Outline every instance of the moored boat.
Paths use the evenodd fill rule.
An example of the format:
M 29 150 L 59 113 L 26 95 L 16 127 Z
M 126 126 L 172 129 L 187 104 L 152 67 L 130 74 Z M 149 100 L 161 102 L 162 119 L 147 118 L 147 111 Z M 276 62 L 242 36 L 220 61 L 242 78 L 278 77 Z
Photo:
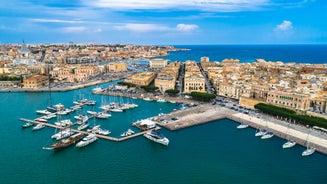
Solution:
M 241 124 L 237 126 L 237 129 L 244 129 L 248 127 L 250 125 L 246 124 Z
M 273 137 L 274 135 L 272 132 L 268 132 L 266 133 L 260 137 L 262 138 L 260 139 L 268 139 Z
M 161 144 L 168 146 L 169 142 L 168 138 L 167 138 L 162 134 L 159 132 L 155 130 L 152 130 L 148 131 L 148 132 L 144 134 L 144 137 L 148 138 L 148 139 Z
M 131 135 L 135 133 L 133 130 L 129 129 L 127 131 L 122 133 L 121 136 L 124 137 Z
M 302 152 L 302 156 L 307 156 L 311 155 L 315 152 L 315 148 L 309 148 L 309 147 L 304 151 Z
M 22 124 L 22 128 L 26 128 L 30 127 L 34 125 L 34 123 L 29 122 L 25 123 L 23 126 Z
M 98 139 L 95 134 L 90 134 L 88 135 L 81 140 L 81 141 L 76 144 L 76 147 L 83 147 L 88 145 L 92 143 Z
M 265 135 L 267 132 L 264 130 L 260 130 L 256 132 L 255 135 L 257 137 L 259 137 Z
M 284 148 L 284 149 L 293 147 L 297 144 L 295 143 L 297 142 L 291 140 L 287 141 L 287 142 L 283 144 L 282 148 Z
M 53 144 L 48 147 L 44 147 L 43 149 L 50 150 L 57 150 L 65 148 L 69 146 L 82 139 L 83 135 L 82 133 L 78 133 L 76 134 L 75 134 L 66 139 L 63 139 Z
M 33 132 L 35 130 L 39 130 L 45 127 L 46 126 L 42 123 L 40 123 L 38 124 L 32 128 Z

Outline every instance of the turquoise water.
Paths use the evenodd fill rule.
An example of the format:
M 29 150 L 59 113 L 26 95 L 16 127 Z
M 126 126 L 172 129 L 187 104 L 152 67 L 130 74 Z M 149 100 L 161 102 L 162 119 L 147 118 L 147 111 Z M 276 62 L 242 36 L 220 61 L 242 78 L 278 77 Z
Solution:
M 58 152 L 42 150 L 42 147 L 51 144 L 50 136 L 54 133 L 54 129 L 48 128 L 33 132 L 29 129 L 21 130 L 22 123 L 17 119 L 22 117 L 31 119 L 37 117 L 35 110 L 44 108 L 47 104 L 49 93 L 1 93 L 0 103 L 1 107 L 0 133 L 1 137 L 0 156 L 0 183 L 263 183 L 325 183 L 327 176 L 327 156 L 317 153 L 309 157 L 302 158 L 301 153 L 304 149 L 301 145 L 285 151 L 281 147 L 284 141 L 276 137 L 269 140 L 261 140 L 254 136 L 255 130 L 251 129 L 240 130 L 236 129 L 237 123 L 229 120 L 223 120 L 172 132 L 164 129 L 160 131 L 170 139 L 170 145 L 166 147 L 148 140 L 141 136 L 122 142 L 115 142 L 100 140 L 82 149 L 78 149 L 73 146 Z M 112 113 L 112 118 L 95 122 L 112 131 L 112 136 L 118 137 L 120 133 L 128 129 L 131 122 L 161 113 L 167 113 L 176 108 L 175 104 L 150 102 L 136 100 L 138 108 L 122 113 Z M 73 99 L 83 95 L 88 98 L 93 98 L 99 102 L 94 110 L 100 105 L 100 101 L 122 100 L 114 97 L 103 97 L 99 95 L 91 95 L 91 87 L 63 93 L 53 93 L 53 99 L 55 103 L 62 103 L 67 106 L 71 106 Z

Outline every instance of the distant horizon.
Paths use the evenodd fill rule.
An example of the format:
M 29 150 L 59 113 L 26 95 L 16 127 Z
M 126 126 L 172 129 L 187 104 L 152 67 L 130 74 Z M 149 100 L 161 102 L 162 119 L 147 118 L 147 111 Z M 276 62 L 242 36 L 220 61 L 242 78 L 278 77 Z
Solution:
M 214 45 L 219 44 L 223 45 L 282 44 L 327 44 L 327 21 L 325 21 L 327 1 L 321 0 L 292 0 L 288 1 L 274 0 L 253 0 L 249 1 L 241 0 L 228 1 L 224 0 L 192 0 L 184 1 L 168 0 L 162 1 L 144 0 L 140 1 L 130 0 L 74 0 L 70 1 L 64 0 L 49 1 L 35 0 L 3 0 L 0 5 L 0 43 L 7 44 L 21 43 L 24 38 L 28 43 L 65 43 L 69 40 L 78 43 L 120 43 L 142 45 Z

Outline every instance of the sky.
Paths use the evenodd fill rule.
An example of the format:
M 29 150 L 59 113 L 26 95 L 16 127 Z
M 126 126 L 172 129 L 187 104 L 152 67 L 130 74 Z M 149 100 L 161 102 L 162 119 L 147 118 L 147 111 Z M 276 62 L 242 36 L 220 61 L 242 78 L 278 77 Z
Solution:
M 0 44 L 9 43 L 22 43 L 22 39 L 27 43 L 91 43 L 163 45 L 212 44 L 327 44 L 327 0 L 321 0 L 0 0 Z

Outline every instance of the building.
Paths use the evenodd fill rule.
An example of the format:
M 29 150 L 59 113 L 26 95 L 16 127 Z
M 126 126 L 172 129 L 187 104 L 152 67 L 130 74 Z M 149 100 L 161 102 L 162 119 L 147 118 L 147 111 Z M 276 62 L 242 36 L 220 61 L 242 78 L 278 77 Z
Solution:
M 280 91 L 273 90 L 268 92 L 267 98 L 266 102 L 270 104 L 279 106 L 286 107 L 296 110 L 301 111 L 305 111 L 309 109 L 310 105 L 310 96 L 305 94 L 290 93 L 281 91 Z
M 185 62 L 185 68 L 184 87 L 184 93 L 199 92 L 205 92 L 205 79 L 200 71 L 200 69 L 196 63 L 195 61 L 190 61 L 190 60 Z
M 48 85 L 49 81 L 47 76 L 39 75 L 34 75 L 36 76 L 32 76 L 24 79 L 23 83 L 23 87 L 26 88 L 38 88 L 43 87 Z
M 126 82 L 132 83 L 138 86 L 145 86 L 150 85 L 153 80 L 154 80 L 157 75 L 157 73 L 155 72 L 143 72 L 135 74 L 127 79 L 125 79 L 125 83 Z
M 169 89 L 175 89 L 176 78 L 175 78 L 172 76 L 168 74 L 164 74 L 160 73 L 155 80 L 155 86 L 158 87 L 161 92 L 164 92 Z
M 167 59 L 157 58 L 153 59 L 150 59 L 149 64 L 150 64 L 150 68 L 164 68 L 166 67 L 168 62 L 167 63 Z
M 120 72 L 127 71 L 127 64 L 122 62 L 120 63 L 110 63 L 106 65 L 105 66 L 105 71 L 108 72 Z

